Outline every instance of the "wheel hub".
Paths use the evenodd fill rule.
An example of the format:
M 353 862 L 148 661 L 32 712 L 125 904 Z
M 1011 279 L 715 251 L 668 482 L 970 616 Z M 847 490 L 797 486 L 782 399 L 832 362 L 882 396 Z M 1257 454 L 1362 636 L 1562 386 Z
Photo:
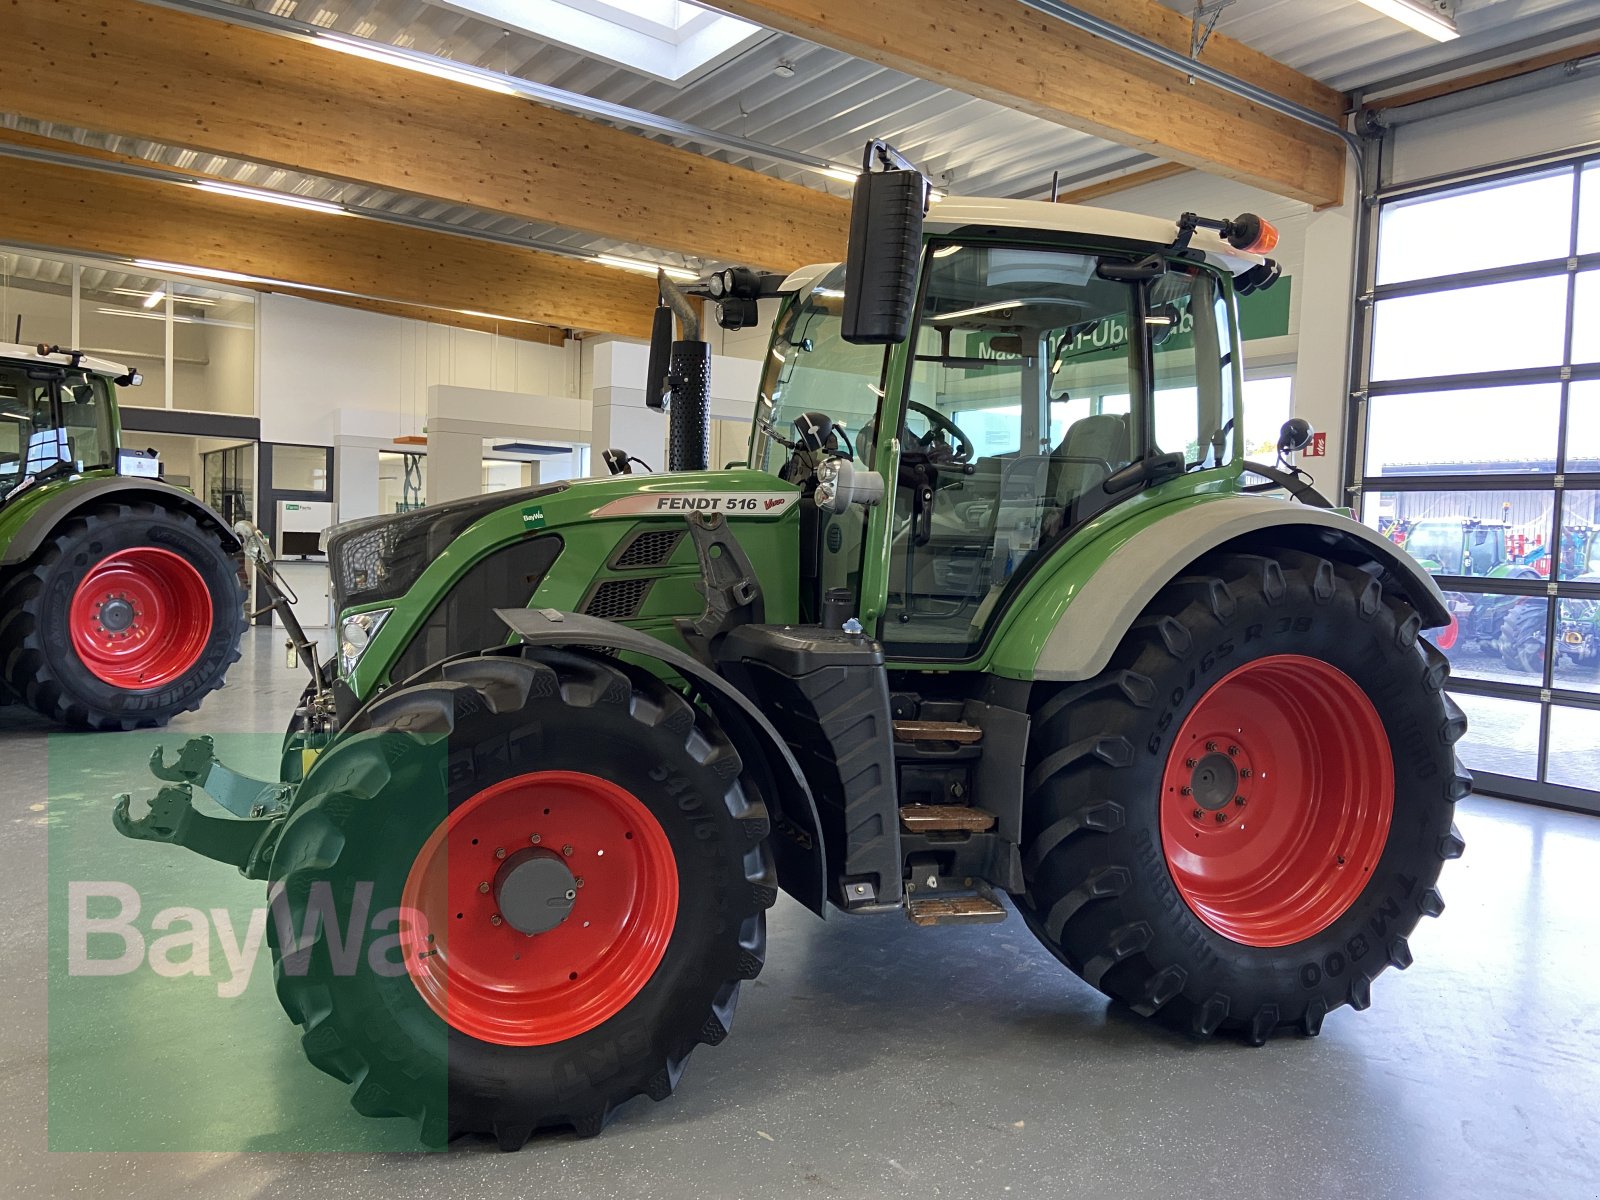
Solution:
M 99 609 L 97 617 L 102 628 L 111 633 L 119 633 L 125 631 L 133 624 L 136 614 L 134 607 L 125 597 L 117 596 L 106 600 Z
M 546 932 L 562 924 L 571 914 L 577 895 L 577 880 L 560 855 L 542 849 L 524 849 L 506 859 L 496 874 L 493 889 L 500 916 L 515 930 L 530 936 Z
M 1191 787 L 1195 804 L 1206 811 L 1216 811 L 1230 804 L 1238 794 L 1239 772 L 1233 760 L 1227 753 L 1208 753 L 1196 762 L 1191 775 Z

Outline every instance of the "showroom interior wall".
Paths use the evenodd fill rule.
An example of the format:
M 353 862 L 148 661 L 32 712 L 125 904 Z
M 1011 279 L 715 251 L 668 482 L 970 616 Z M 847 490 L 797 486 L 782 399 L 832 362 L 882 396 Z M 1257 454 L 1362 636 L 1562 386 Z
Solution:
M 1363 307 L 1363 348 L 1350 428 L 1359 442 L 1348 483 L 1364 518 L 1431 559 L 1459 623 L 1452 658 L 1454 692 L 1470 723 L 1460 753 L 1484 790 L 1600 811 L 1600 519 L 1600 96 L 1600 71 L 1549 71 L 1384 114 L 1380 204 L 1365 244 L 1372 297 Z

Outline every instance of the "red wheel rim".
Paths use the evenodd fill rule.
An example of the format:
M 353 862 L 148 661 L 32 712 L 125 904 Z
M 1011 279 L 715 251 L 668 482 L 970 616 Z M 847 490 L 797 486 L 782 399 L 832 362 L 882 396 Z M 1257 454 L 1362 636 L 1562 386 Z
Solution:
M 1455 613 L 1451 612 L 1448 624 L 1435 635 L 1434 642 L 1437 647 L 1442 650 L 1448 650 L 1454 647 L 1461 631 L 1459 621 Z
M 211 596 L 197 568 L 176 552 L 154 547 L 136 547 L 111 554 L 94 565 L 76 587 L 69 609 L 69 630 L 73 647 L 82 664 L 100 681 L 125 690 L 153 690 L 183 676 L 200 659 L 214 623 Z
M 1190 908 L 1212 929 L 1236 942 L 1259 947 L 1283 947 L 1316 935 L 1337 920 L 1360 895 L 1383 853 L 1393 815 L 1394 769 L 1388 737 L 1376 710 L 1359 684 L 1327 662 L 1297 654 L 1261 658 L 1229 672 L 1203 695 L 1177 732 L 1163 775 L 1160 822 L 1165 859 L 1173 881 Z
M 615 1016 L 639 994 L 661 963 L 675 927 L 679 895 L 676 859 L 662 825 L 635 796 L 612 782 L 579 771 L 541 771 L 509 779 L 469 797 L 436 829 L 416 856 L 403 888 L 401 943 L 410 977 L 425 1001 L 449 1026 L 483 1041 L 510 1046 L 548 1045 L 579 1036 Z M 539 902 L 529 909 L 528 886 L 539 890 Z M 553 927 L 526 931 L 549 920 Z

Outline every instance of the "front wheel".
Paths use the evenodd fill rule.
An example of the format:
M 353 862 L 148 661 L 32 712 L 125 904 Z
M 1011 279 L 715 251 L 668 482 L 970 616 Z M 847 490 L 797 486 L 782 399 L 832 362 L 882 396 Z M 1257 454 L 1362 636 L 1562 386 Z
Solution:
M 1076 973 L 1135 1011 L 1198 1035 L 1235 1030 L 1259 1045 L 1281 1027 L 1316 1035 L 1326 1014 L 1343 1005 L 1367 1008 L 1371 982 L 1385 967 L 1410 965 L 1407 936 L 1421 917 L 1443 910 L 1435 883 L 1445 860 L 1459 856 L 1464 845 L 1452 824 L 1453 803 L 1471 788 L 1451 749 L 1466 723 L 1442 690 L 1449 671 L 1444 656 L 1420 637 L 1418 614 L 1367 572 L 1304 554 L 1283 551 L 1273 557 L 1215 555 L 1164 589 L 1127 634 L 1104 675 L 1046 696 L 1034 712 L 1025 839 L 1026 891 L 1019 904 L 1034 933 Z
M 535 658 L 508 654 L 458 660 L 379 699 L 355 717 L 307 774 L 270 865 L 279 920 L 268 924 L 280 1002 L 304 1031 L 303 1048 L 315 1067 L 355 1085 L 351 1102 L 364 1116 L 410 1116 L 427 1142 L 486 1132 L 514 1150 L 537 1129 L 559 1126 L 597 1134 L 615 1109 L 635 1094 L 666 1099 L 696 1044 L 720 1042 L 730 1026 L 741 981 L 754 978 L 764 962 L 765 912 L 776 897 L 764 806 L 746 795 L 738 754 L 710 718 L 645 671 L 584 654 L 542 649 Z M 368 928 L 380 937 L 369 949 L 351 939 Z

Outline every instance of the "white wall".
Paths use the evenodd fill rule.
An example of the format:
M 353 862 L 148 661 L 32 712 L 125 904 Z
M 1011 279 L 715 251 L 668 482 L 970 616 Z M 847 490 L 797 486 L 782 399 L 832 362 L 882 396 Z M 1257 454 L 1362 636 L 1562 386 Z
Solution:
M 579 397 L 579 346 L 572 342 L 556 347 L 268 293 L 261 299 L 258 336 L 261 363 L 259 405 L 264 441 L 333 445 L 341 429 L 335 413 L 347 412 L 342 432 L 356 436 L 388 439 L 423 433 L 429 387 L 441 385 L 567 398 Z

